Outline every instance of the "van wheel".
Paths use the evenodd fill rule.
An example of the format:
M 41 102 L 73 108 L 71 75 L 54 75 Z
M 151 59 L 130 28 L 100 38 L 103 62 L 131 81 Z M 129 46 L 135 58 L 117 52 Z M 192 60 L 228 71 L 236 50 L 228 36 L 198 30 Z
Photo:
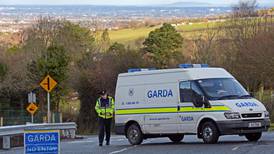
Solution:
M 201 135 L 202 133 L 202 138 L 204 142 L 204 143 L 211 144 L 217 143 L 219 138 L 219 134 L 218 129 L 214 123 L 212 122 L 205 122 L 202 126 Z
M 138 145 L 142 143 L 143 139 L 143 135 L 139 126 L 135 123 L 131 125 L 130 125 L 127 130 L 127 136 L 128 140 L 130 143 L 130 144 L 134 145 Z
M 257 141 L 261 138 L 262 134 L 261 132 L 259 133 L 253 133 L 245 134 L 245 136 L 248 140 L 248 141 L 252 142 L 256 142 Z
M 184 136 L 183 134 L 175 134 L 177 135 L 172 135 L 168 137 L 171 141 L 175 143 L 179 143 L 183 140 Z

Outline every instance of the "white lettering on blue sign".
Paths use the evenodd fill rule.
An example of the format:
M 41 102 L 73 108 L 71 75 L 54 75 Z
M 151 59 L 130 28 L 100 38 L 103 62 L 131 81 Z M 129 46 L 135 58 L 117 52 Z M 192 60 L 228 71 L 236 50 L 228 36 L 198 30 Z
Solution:
M 46 152 L 51 153 L 58 153 L 58 145 L 30 145 L 26 146 L 26 153 L 48 153 Z
M 25 152 L 26 154 L 33 153 L 39 154 L 46 153 L 54 154 L 58 154 L 60 149 L 59 145 L 60 137 L 59 131 L 53 131 L 47 132 L 41 131 L 29 131 L 31 132 L 26 132 L 24 137 L 25 147 Z
M 171 89 L 162 89 L 158 90 L 149 90 L 147 93 L 147 97 L 150 98 L 160 98 L 165 97 L 163 98 L 168 97 L 173 97 L 173 94 Z
M 258 105 L 254 102 L 239 102 L 241 103 L 236 103 L 236 106 L 241 108 L 242 107 L 258 107 Z
M 47 134 L 43 135 L 45 134 L 41 134 L 37 135 L 39 134 L 35 134 L 33 135 L 29 135 L 28 137 L 28 141 L 31 142 L 37 142 L 35 143 L 43 142 L 55 142 L 57 139 L 55 135 L 51 134 Z

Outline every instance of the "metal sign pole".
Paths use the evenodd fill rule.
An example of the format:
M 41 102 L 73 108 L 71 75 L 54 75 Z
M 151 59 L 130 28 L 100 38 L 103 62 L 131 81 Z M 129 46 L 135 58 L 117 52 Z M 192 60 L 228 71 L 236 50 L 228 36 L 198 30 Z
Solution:
M 48 107 L 47 114 L 47 120 L 48 118 L 47 122 L 50 123 L 51 123 L 52 120 L 51 119 L 50 103 L 50 92 L 56 87 L 57 83 L 54 79 L 49 76 L 51 75 L 47 75 L 40 83 L 40 85 L 43 89 L 47 91 L 47 109 Z
M 47 96 L 47 100 L 48 112 L 47 110 L 48 123 L 52 122 L 51 121 L 50 112 L 50 94 L 48 91 Z
M 32 113 L 31 116 L 31 123 L 34 123 L 34 117 Z

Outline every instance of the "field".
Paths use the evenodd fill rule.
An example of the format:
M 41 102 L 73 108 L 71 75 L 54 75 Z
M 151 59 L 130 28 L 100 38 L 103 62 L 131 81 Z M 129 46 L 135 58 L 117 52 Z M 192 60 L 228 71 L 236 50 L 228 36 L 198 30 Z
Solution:
M 161 27 L 160 26 L 157 26 L 153 27 L 145 27 L 132 29 L 128 29 L 114 30 L 109 31 L 109 35 L 112 42 L 116 42 L 128 44 L 130 42 L 132 42 L 140 39 L 141 40 L 147 37 L 149 33 L 150 32 L 157 28 Z M 177 30 L 181 33 L 186 37 L 191 37 L 193 33 L 199 31 L 203 30 L 207 28 L 213 28 L 218 22 L 210 22 L 206 23 L 204 22 L 202 23 L 192 23 L 183 25 L 179 25 L 175 26 Z
M 149 34 L 149 33 L 157 28 L 161 27 L 159 26 L 155 26 L 153 27 L 149 27 L 133 28 L 114 30 L 109 30 L 109 35 L 112 43 L 117 42 L 129 45 L 139 40 L 142 42 Z M 179 25 L 175 26 L 178 31 L 182 34 L 184 38 L 193 38 L 195 33 L 199 33 L 200 34 L 204 29 L 209 28 L 213 28 L 216 24 L 218 22 L 204 22 L 202 23 L 192 23 L 183 25 Z M 0 33 L 0 43 L 9 44 L 19 44 L 20 40 L 20 35 L 16 33 L 17 34 L 12 35 L 9 33 Z M 99 35 L 103 34 L 99 31 Z
M 156 27 L 145 27 L 143 28 L 129 29 L 125 29 L 109 31 L 109 35 L 112 42 L 127 43 L 135 40 L 142 39 L 148 36 L 149 32 L 153 31 Z
M 160 26 L 156 26 L 154 27 L 150 27 L 134 28 L 117 30 L 113 30 L 109 31 L 109 35 L 111 40 L 111 42 L 117 42 L 127 44 L 129 44 L 137 40 L 142 40 L 148 36 L 150 32 L 157 28 L 161 27 Z M 183 24 L 175 25 L 176 28 L 181 34 L 184 38 L 193 38 L 198 35 L 204 35 L 203 30 L 208 29 L 214 29 L 219 26 L 224 22 L 221 21 L 213 21 L 209 22 L 202 22 Z M 272 18 L 265 21 L 265 22 L 269 23 L 273 23 L 274 22 L 274 18 Z M 263 19 L 264 21 L 264 19 L 259 17 L 260 18 L 256 18 L 252 19 L 255 21 L 256 20 L 260 21 Z

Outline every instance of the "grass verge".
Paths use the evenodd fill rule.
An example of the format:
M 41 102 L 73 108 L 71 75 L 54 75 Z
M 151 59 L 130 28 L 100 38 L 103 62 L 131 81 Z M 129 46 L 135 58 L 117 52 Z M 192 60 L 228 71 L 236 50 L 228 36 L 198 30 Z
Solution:
M 269 130 L 270 131 L 274 131 L 274 123 L 271 123 Z

